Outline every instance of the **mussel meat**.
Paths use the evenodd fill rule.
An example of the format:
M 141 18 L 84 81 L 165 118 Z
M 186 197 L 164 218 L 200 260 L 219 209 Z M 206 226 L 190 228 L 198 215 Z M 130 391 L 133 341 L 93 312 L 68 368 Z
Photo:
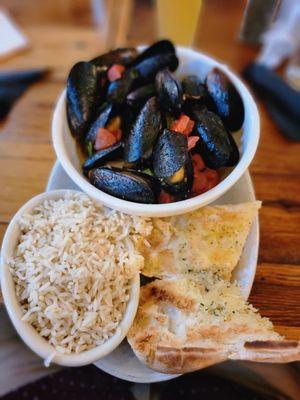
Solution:
M 181 110 L 182 104 L 182 90 L 181 85 L 177 78 L 167 69 L 163 69 L 157 73 L 155 80 L 155 85 L 156 91 L 158 98 L 159 103 L 161 107 L 165 112 L 170 113 L 178 114 Z
M 183 198 L 187 196 L 193 184 L 193 168 L 187 145 L 187 138 L 180 133 L 165 129 L 163 133 L 159 138 L 155 146 L 153 154 L 153 167 L 155 176 L 160 179 L 165 190 L 171 193 L 179 193 Z
M 91 142 L 93 146 L 94 145 L 97 135 L 98 132 L 100 128 L 104 128 L 108 121 L 112 111 L 112 105 L 110 104 L 106 104 L 101 110 L 99 115 L 95 121 L 93 123 L 89 129 L 85 137 L 85 141 L 86 143 Z
M 95 66 L 88 62 L 77 62 L 72 68 L 69 74 L 67 82 L 67 114 L 69 126 L 72 133 L 76 138 L 81 139 L 86 132 L 95 115 L 100 100 L 101 92 L 100 84 L 97 78 L 97 70 Z
M 147 158 L 151 155 L 152 149 L 161 128 L 161 115 L 156 97 L 153 97 L 149 99 L 141 110 L 136 119 L 125 142 L 124 149 L 124 159 L 128 162 L 138 162 L 143 158 Z
M 217 169 L 224 166 L 232 165 L 232 162 L 236 160 L 236 150 L 232 145 L 229 135 L 224 126 L 222 121 L 219 116 L 212 112 L 205 109 L 201 111 L 194 112 L 195 129 L 194 132 L 199 136 L 199 140 L 196 145 L 196 150 L 200 153 L 204 160 L 206 165 L 210 168 Z
M 92 184 L 99 189 L 109 194 L 122 199 L 135 202 L 149 204 L 157 202 L 158 196 L 160 192 L 160 181 L 149 175 L 135 171 L 117 168 L 100 167 L 94 169 L 89 172 L 89 179 Z
M 82 163 L 83 172 L 85 173 L 90 170 L 103 165 L 107 162 L 114 159 L 118 158 L 122 156 L 123 146 L 122 142 L 120 141 L 105 149 L 99 151 L 93 154 L 85 160 L 83 164 Z
M 244 119 L 244 107 L 243 102 L 240 95 L 234 86 L 228 78 L 222 71 L 217 68 L 213 68 L 208 74 L 206 78 L 206 86 L 209 93 L 214 102 L 216 108 L 218 113 L 222 119 L 227 129 L 231 131 L 235 131 L 240 129 L 243 123 Z

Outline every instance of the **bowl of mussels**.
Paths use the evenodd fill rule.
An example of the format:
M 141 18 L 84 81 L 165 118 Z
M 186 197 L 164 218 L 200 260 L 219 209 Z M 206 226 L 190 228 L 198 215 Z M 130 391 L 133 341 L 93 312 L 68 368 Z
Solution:
M 120 48 L 101 55 L 89 61 L 80 61 L 71 68 L 65 89 L 58 100 L 53 117 L 52 134 L 55 151 L 62 166 L 73 181 L 85 192 L 108 207 L 133 214 L 145 216 L 165 216 L 183 213 L 206 205 L 215 200 L 232 187 L 247 169 L 255 154 L 259 137 L 259 115 L 253 98 L 241 80 L 225 66 L 212 58 L 191 49 L 176 47 L 169 40 L 161 40 L 148 47 Z

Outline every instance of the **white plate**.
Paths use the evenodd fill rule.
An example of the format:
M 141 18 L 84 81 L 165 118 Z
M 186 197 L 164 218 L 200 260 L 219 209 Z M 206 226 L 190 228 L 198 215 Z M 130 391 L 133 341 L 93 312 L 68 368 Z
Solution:
M 118 378 L 133 382 L 146 383 L 150 383 L 169 380 L 179 375 L 174 375 L 158 373 L 148 368 L 137 359 L 125 340 L 122 344 L 109 355 L 95 363 L 98 368 Z M 240 261 L 234 272 L 234 278 L 239 282 L 244 297 L 248 299 L 253 282 L 256 270 L 259 241 L 259 224 L 257 218 L 253 224 L 245 245 Z M 237 183 L 224 195 L 217 200 L 214 204 L 235 204 L 255 200 L 255 196 L 251 179 L 248 170 Z M 71 189 L 80 190 L 64 171 L 59 162 L 57 161 L 54 166 L 50 175 L 46 190 L 47 191 L 59 189 Z

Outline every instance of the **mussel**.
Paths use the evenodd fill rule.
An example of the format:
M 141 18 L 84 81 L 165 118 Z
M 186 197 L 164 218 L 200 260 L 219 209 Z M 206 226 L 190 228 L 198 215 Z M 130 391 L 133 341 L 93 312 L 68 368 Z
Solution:
M 238 92 L 234 86 L 228 78 L 222 71 L 217 68 L 213 68 L 208 74 L 206 78 L 206 86 L 209 93 L 215 104 L 217 112 L 222 119 L 227 129 L 231 131 L 235 131 L 240 129 L 243 123 L 244 119 L 244 108 L 242 99 Z
M 112 110 L 112 105 L 110 104 L 106 104 L 101 110 L 97 118 L 93 123 L 89 129 L 85 137 L 85 141 L 86 143 L 91 142 L 93 146 L 94 145 L 99 129 L 105 127 L 111 114 Z
M 173 114 L 177 114 L 181 111 L 182 103 L 182 90 L 181 85 L 177 78 L 167 69 L 163 69 L 157 73 L 155 80 L 155 86 L 158 99 L 160 106 L 165 112 Z
M 89 173 L 90 182 L 99 189 L 109 194 L 122 199 L 135 202 L 149 204 L 157 202 L 158 196 L 160 192 L 160 181 L 149 175 L 135 171 L 117 168 L 100 167 L 92 170 Z
M 97 67 L 98 72 L 107 71 L 110 66 L 114 64 L 120 64 L 126 66 L 134 61 L 138 54 L 137 50 L 134 48 L 118 48 L 113 50 L 94 58 L 90 62 Z
M 174 45 L 168 40 L 160 40 L 148 47 L 142 52 L 138 55 L 131 65 L 133 66 L 139 63 L 144 60 L 156 55 L 171 53 L 175 54 L 176 51 Z
M 200 110 L 205 107 L 213 111 L 215 107 L 212 100 L 209 95 L 205 87 L 201 82 L 198 76 L 194 75 L 189 75 L 184 78 L 182 82 L 183 98 L 184 102 L 183 107 L 184 113 L 191 116 L 194 110 Z
M 214 113 L 206 109 L 194 112 L 195 127 L 194 132 L 199 136 L 199 140 L 196 145 L 196 150 L 200 153 L 204 160 L 206 165 L 210 168 L 217 169 L 224 166 L 232 165 L 238 161 L 238 154 L 236 154 L 237 148 L 233 146 L 234 138 L 232 143 L 229 134 L 226 130 L 220 117 Z
M 142 86 L 133 91 L 128 94 L 126 98 L 126 102 L 129 106 L 134 108 L 135 109 L 140 109 L 146 102 L 149 98 L 155 95 L 155 86 L 152 84 L 147 84 L 149 85 Z
M 105 149 L 99 151 L 93 154 L 89 157 L 86 159 L 82 165 L 83 171 L 85 173 L 90 170 L 103 165 L 107 162 L 111 160 L 116 159 L 122 156 L 123 146 L 122 142 L 120 141 Z
M 189 99 L 191 99 L 201 101 L 201 100 L 206 98 L 207 94 L 205 87 L 201 82 L 201 81 L 198 76 L 194 75 L 187 75 L 182 81 L 182 85 L 184 100 Z
M 158 71 L 167 67 L 171 70 L 177 69 L 178 64 L 178 60 L 175 53 L 168 53 L 164 54 L 154 55 L 148 58 L 144 59 L 132 67 L 126 70 L 123 76 L 115 81 L 111 82 L 108 88 L 107 93 L 107 97 L 110 102 L 117 103 L 123 103 L 128 93 L 135 87 L 147 83 L 151 83 Z
M 152 149 L 161 128 L 161 115 L 158 104 L 157 99 L 152 96 L 146 103 L 138 115 L 136 120 L 133 125 L 127 138 L 124 145 L 124 159 L 128 162 L 138 162 L 143 158 L 147 158 L 151 155 Z
M 187 145 L 187 138 L 180 133 L 165 129 L 163 133 L 159 138 L 155 146 L 153 153 L 153 167 L 155 176 L 160 179 L 165 190 L 171 193 L 179 193 L 182 198 L 187 197 L 193 183 L 193 168 Z
M 72 68 L 69 74 L 67 82 L 67 114 L 69 126 L 72 133 L 76 138 L 81 139 L 86 132 L 95 115 L 100 100 L 101 92 L 100 84 L 97 78 L 97 70 L 95 66 L 88 62 L 77 62 Z

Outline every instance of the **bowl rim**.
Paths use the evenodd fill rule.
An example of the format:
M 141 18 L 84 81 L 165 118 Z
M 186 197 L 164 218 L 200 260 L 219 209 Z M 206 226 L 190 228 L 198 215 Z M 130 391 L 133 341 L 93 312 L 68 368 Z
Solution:
M 64 128 L 63 124 L 67 121 L 64 118 L 65 113 L 66 89 L 63 90 L 58 99 L 54 112 L 52 122 L 52 141 L 55 152 L 62 166 L 72 180 L 87 194 L 111 208 L 136 215 L 152 217 L 159 217 L 180 214 L 197 209 L 210 203 L 218 198 L 228 190 L 239 180 L 250 164 L 255 154 L 258 145 L 260 133 L 260 122 L 258 110 L 255 102 L 250 92 L 241 79 L 224 64 L 205 54 L 183 46 L 176 46 L 179 59 L 183 56 L 191 60 L 196 59 L 201 60 L 207 64 L 214 65 L 224 71 L 234 84 L 242 98 L 245 106 L 246 101 L 250 122 L 250 131 L 246 150 L 242 155 L 238 163 L 232 170 L 217 186 L 202 194 L 192 198 L 168 204 L 149 204 L 137 203 L 117 198 L 102 191 L 96 188 L 80 173 L 76 169 L 67 154 L 65 146 L 63 132 Z M 144 46 L 138 46 L 139 51 Z
M 111 353 L 122 341 L 125 337 L 133 322 L 138 307 L 140 286 L 140 277 L 138 272 L 131 280 L 130 295 L 123 318 L 118 327 L 114 335 L 103 344 L 77 354 L 64 354 L 60 353 L 41 336 L 39 334 L 32 325 L 25 321 L 21 321 L 23 314 L 15 293 L 15 285 L 7 262 L 16 248 L 19 235 L 18 221 L 21 216 L 30 211 L 44 200 L 49 199 L 59 199 L 67 193 L 83 193 L 79 191 L 67 189 L 60 189 L 48 192 L 44 192 L 32 198 L 21 207 L 14 216 L 8 226 L 3 239 L 1 251 L 1 260 L 0 273 L 2 294 L 7 311 L 12 322 L 19 335 L 29 348 L 45 360 L 45 365 L 47 361 L 66 366 L 80 366 L 92 363 Z

